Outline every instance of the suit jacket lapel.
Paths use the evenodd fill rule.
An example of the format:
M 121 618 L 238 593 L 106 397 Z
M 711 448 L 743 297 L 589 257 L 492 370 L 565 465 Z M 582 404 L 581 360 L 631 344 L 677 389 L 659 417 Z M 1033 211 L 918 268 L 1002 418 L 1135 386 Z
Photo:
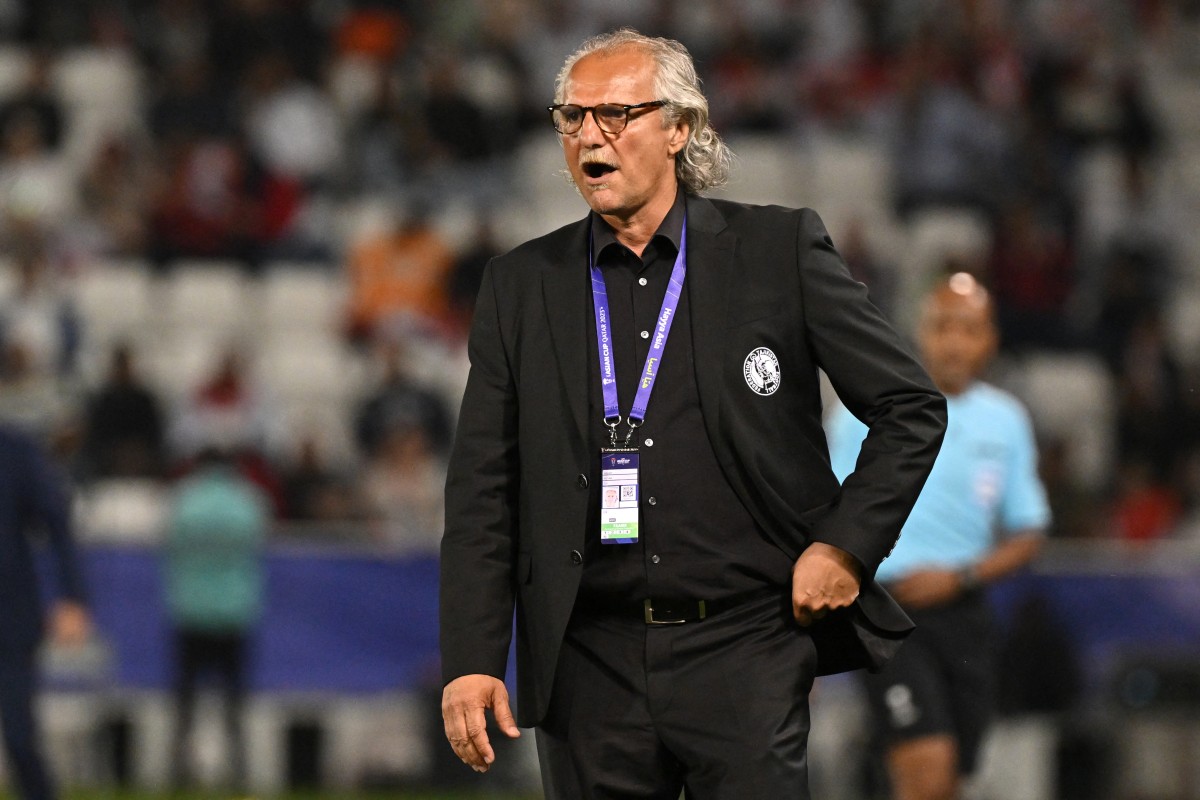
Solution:
M 687 272 L 685 283 L 689 304 L 697 384 L 702 412 L 709 436 L 715 447 L 723 440 L 717 431 L 723 382 L 721 366 L 724 362 L 724 356 L 729 298 L 732 287 L 732 263 L 737 237 L 726 230 L 724 218 L 710 202 L 702 198 L 688 196 L 687 251 Z
M 543 296 L 552 341 L 565 394 L 582 444 L 587 442 L 587 420 L 589 373 L 587 339 L 590 316 L 588 312 L 589 286 L 586 265 L 587 234 L 589 217 L 574 226 L 563 252 L 548 255 L 553 265 L 543 273 Z

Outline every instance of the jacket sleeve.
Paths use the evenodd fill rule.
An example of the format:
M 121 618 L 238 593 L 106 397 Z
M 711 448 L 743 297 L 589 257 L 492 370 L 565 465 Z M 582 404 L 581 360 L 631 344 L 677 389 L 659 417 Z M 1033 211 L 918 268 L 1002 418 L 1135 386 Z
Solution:
M 516 386 L 501 329 L 492 261 L 485 269 L 468 343 L 470 369 L 447 474 L 445 526 L 441 547 L 440 613 L 440 640 L 444 683 L 466 674 L 487 674 L 503 679 L 512 635 L 514 603 L 514 565 L 517 549 L 517 516 L 519 476 Z
M 870 428 L 853 471 L 845 479 L 837 502 L 813 524 L 811 540 L 824 542 L 848 551 L 863 565 L 865 577 L 871 577 L 893 547 L 937 456 L 946 427 L 946 401 L 887 321 L 867 297 L 866 287 L 852 278 L 816 212 L 806 209 L 801 214 L 798 243 L 803 306 L 809 339 L 818 365 L 824 370 L 845 407 Z
M 27 500 L 31 505 L 31 513 L 35 520 L 45 531 L 56 571 L 58 594 L 65 598 L 81 603 L 86 599 L 85 587 L 72 529 L 68 483 L 35 442 L 27 442 L 26 449 L 27 477 L 30 482 Z

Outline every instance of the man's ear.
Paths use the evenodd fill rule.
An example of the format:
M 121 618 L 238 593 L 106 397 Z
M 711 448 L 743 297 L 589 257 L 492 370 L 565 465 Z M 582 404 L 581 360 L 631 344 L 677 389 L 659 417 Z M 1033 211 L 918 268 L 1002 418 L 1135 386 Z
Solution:
M 690 125 L 682 117 L 673 125 L 672 135 L 668 143 L 669 154 L 674 157 L 685 148 L 690 136 Z

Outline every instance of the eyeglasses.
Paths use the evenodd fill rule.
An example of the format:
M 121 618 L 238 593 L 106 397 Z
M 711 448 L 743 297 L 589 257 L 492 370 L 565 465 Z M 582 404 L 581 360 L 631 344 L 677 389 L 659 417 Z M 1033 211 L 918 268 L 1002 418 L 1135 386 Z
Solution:
M 572 104 L 557 104 L 548 107 L 555 130 L 561 134 L 575 134 L 582 126 L 587 112 L 591 112 L 597 125 L 602 131 L 612 134 L 617 134 L 624 130 L 629 120 L 629 112 L 636 109 L 661 107 L 668 104 L 666 100 L 656 100 L 632 105 L 626 105 L 614 103 L 604 103 L 589 107 Z

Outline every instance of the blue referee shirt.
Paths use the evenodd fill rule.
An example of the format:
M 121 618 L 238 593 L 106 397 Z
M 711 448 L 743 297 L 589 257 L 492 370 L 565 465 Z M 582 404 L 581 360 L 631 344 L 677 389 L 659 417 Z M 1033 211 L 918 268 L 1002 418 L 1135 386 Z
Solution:
M 978 381 L 960 395 L 948 397 L 948 426 L 943 444 L 930 475 L 904 527 L 897 545 L 876 573 L 878 581 L 894 581 L 922 568 L 956 569 L 979 562 L 992 548 L 996 537 L 1028 528 L 1044 531 L 1050 520 L 1049 506 L 1037 470 L 1036 444 L 1028 414 L 1015 397 L 990 385 Z M 828 418 L 826 428 L 833 468 L 840 481 L 853 471 L 867 428 L 840 405 Z

